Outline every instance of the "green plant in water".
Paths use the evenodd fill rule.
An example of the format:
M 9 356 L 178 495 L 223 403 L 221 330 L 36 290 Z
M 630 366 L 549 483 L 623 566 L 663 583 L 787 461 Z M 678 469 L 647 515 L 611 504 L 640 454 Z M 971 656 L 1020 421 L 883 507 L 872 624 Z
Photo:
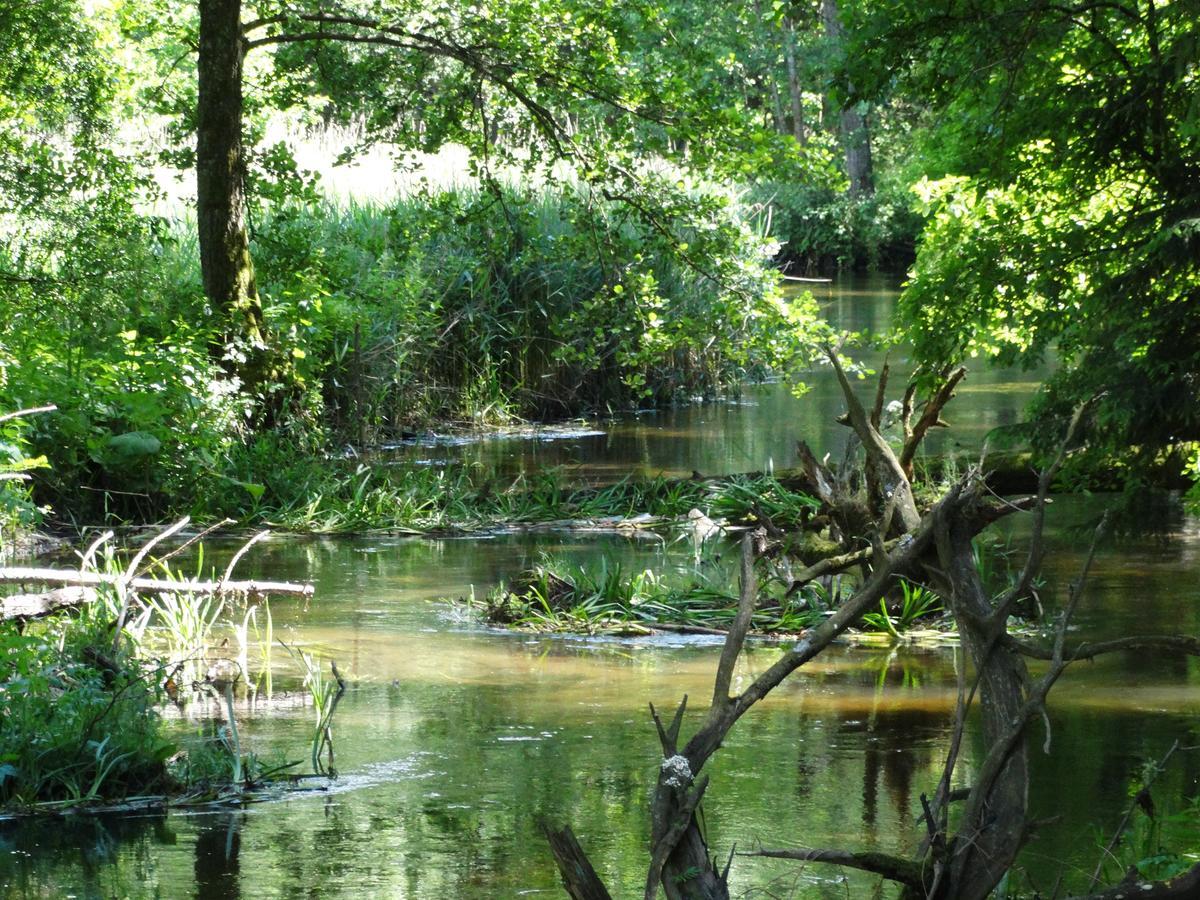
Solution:
M 345 684 L 334 662 L 329 662 L 333 679 L 325 679 L 320 662 L 314 655 L 281 642 L 285 648 L 299 664 L 304 674 L 304 685 L 311 695 L 316 720 L 314 732 L 310 747 L 310 758 L 314 772 L 336 777 L 332 728 L 332 723 L 337 706 L 345 690 Z M 327 759 L 321 759 L 324 752 Z
M 880 599 L 880 612 L 863 614 L 862 622 L 867 630 L 890 634 L 894 640 L 898 640 L 920 621 L 943 611 L 941 600 L 935 593 L 923 586 L 902 579 L 901 584 L 901 596 L 897 604 L 890 608 L 886 597 Z
M 487 622 L 533 631 L 586 633 L 636 631 L 659 627 L 725 629 L 731 624 L 737 612 L 738 598 L 722 586 L 700 576 L 676 581 L 647 569 L 627 575 L 619 565 L 603 560 L 598 567 L 571 567 L 547 561 L 498 586 L 479 605 Z M 812 625 L 821 615 L 787 599 L 779 601 L 766 601 L 754 614 L 751 625 L 756 631 L 796 633 Z

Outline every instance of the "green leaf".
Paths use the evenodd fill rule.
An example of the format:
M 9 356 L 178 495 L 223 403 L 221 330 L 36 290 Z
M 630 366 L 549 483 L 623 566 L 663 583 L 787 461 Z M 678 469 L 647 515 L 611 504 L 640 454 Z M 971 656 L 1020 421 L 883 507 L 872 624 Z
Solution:
M 110 437 L 107 442 L 107 446 L 118 460 L 126 461 L 156 455 L 161 449 L 161 441 L 151 433 L 143 431 L 134 431 Z

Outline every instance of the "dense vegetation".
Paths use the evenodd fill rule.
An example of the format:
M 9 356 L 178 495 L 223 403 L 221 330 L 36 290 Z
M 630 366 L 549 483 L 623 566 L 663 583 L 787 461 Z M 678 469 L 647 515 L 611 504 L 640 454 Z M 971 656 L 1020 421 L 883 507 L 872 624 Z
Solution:
M 727 694 L 746 631 L 808 634 L 779 664 L 794 668 L 852 627 L 898 637 L 932 616 L 954 621 L 977 655 L 990 741 L 1011 751 L 970 794 L 964 823 L 998 808 L 1013 826 L 972 850 L 989 826 L 952 835 L 947 810 L 956 743 L 919 860 L 886 861 L 910 897 L 986 896 L 1004 876 L 1026 832 L 1025 730 L 1059 672 L 1032 695 L 1022 651 L 1063 668 L 1066 615 L 1051 650 L 1016 648 L 1008 614 L 1035 604 L 1044 497 L 1069 450 L 1082 448 L 1134 485 L 1155 466 L 1200 471 L 1200 105 L 1200 0 L 1066 4 L 1041 0 L 747 2 L 515 0 L 501 4 L 348 0 L 0 0 L 0 554 L 36 527 L 155 523 L 180 515 L 313 532 L 440 532 L 513 525 L 747 527 L 740 597 L 723 569 L 711 580 L 541 564 L 480 601 L 491 621 L 538 631 L 637 632 L 655 626 L 730 632 L 691 780 L 741 714 L 788 674 L 746 701 Z M 184 755 L 157 713 L 179 688 L 154 646 L 128 634 L 125 599 L 105 588 L 75 617 L 5 621 L 0 632 L 0 805 L 43 809 L 254 784 L 265 770 L 239 747 L 230 682 L 195 670 L 188 680 L 227 702 L 228 727 Z M 833 465 L 801 445 L 800 486 L 764 476 L 626 480 L 598 489 L 549 471 L 504 478 L 466 466 L 376 465 L 375 451 L 425 428 L 464 430 L 635 410 L 727 396 L 768 376 L 797 385 L 814 365 L 836 373 L 860 454 Z M 917 483 L 913 458 L 972 359 L 1052 369 L 1022 422 L 990 437 L 1025 444 L 1045 464 L 1028 565 L 998 588 L 971 540 L 1017 507 L 990 505 L 973 473 L 946 486 Z M 837 335 L 811 294 L 786 290 L 785 279 L 857 269 L 909 274 L 892 335 Z M 692 798 L 661 781 L 653 824 L 665 847 L 672 815 L 680 833 L 651 863 L 650 889 L 688 897 L 723 897 Z M 222 607 L 163 591 L 137 608 L 165 632 L 172 666 L 197 665 Z M 850 352 L 868 342 L 903 348 L 920 368 L 902 399 L 888 405 L 886 367 L 870 410 L 855 396 Z M 344 683 L 297 649 L 316 720 L 312 769 L 334 770 L 330 722 Z M 368 161 L 356 190 L 337 190 L 338 174 Z M 245 653 L 255 608 L 230 627 Z M 855 568 L 853 592 L 819 579 Z M 667 763 L 677 760 L 675 734 L 658 725 Z M 1194 640 L 1153 645 L 1195 653 Z

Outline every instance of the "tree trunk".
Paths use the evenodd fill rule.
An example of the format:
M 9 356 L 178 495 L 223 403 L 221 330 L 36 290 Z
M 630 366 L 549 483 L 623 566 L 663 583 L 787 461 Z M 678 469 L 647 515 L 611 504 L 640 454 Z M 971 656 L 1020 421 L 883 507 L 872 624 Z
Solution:
M 256 393 L 266 379 L 268 366 L 263 310 L 256 286 L 247 230 L 244 184 L 245 166 L 242 138 L 244 43 L 240 28 L 241 0 L 200 0 L 197 117 L 197 207 L 198 237 L 203 289 L 220 321 L 220 332 L 210 350 L 228 376 L 240 379 L 244 392 Z
M 974 518 L 964 510 L 952 515 L 937 537 L 939 568 L 946 582 L 939 587 L 950 598 L 961 640 L 980 679 L 979 692 L 984 746 L 991 748 L 1005 738 L 1019 719 L 1030 687 L 1026 664 L 1018 652 L 1001 639 L 1005 624 L 992 619 L 993 606 L 981 581 L 971 547 L 976 529 L 966 524 Z M 986 900 L 1014 862 L 1026 836 L 1029 776 L 1028 741 L 1023 737 L 1015 743 L 994 780 L 988 785 L 975 784 L 963 810 L 957 833 L 950 841 L 942 862 L 946 869 L 936 891 L 929 893 L 910 889 L 904 896 L 924 900 Z M 973 492 L 964 497 L 965 503 L 977 502 Z
M 793 136 L 798 143 L 804 143 L 807 137 L 807 131 L 804 119 L 801 87 L 800 87 L 796 57 L 796 43 L 794 25 L 790 19 L 785 19 L 784 23 L 785 31 L 785 53 L 788 76 L 789 92 L 791 104 L 792 132 Z
M 850 184 L 850 194 L 870 196 L 875 192 L 869 130 L 866 117 L 853 106 L 842 110 L 840 117 L 840 131 L 844 149 L 846 169 Z
M 869 196 L 875 192 L 869 129 L 866 117 L 855 105 L 840 108 L 838 129 L 843 148 L 847 175 L 849 180 L 851 194 Z M 822 0 L 821 11 L 826 34 L 836 53 L 840 53 L 844 40 L 844 31 L 838 12 L 836 0 Z
M 769 84 L 775 130 L 782 135 L 788 133 L 788 123 L 783 108 L 778 77 L 774 66 L 768 66 L 763 76 L 764 85 Z M 757 22 L 761 27 L 765 21 L 761 0 L 754 0 L 753 6 Z

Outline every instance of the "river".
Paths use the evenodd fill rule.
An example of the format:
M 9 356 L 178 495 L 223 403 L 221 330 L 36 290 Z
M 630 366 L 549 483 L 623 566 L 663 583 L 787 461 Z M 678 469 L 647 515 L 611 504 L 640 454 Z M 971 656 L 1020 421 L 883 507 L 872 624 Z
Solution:
M 482 592 L 548 552 L 582 562 L 608 556 L 640 569 L 690 566 L 690 547 L 642 537 L 509 534 L 470 538 L 274 539 L 256 549 L 241 574 L 314 581 L 314 602 L 276 601 L 272 607 L 277 635 L 336 660 L 351 684 L 335 721 L 338 779 L 329 790 L 219 811 L 0 823 L 0 890 L 14 897 L 356 897 L 487 898 L 563 896 L 538 821 L 570 822 L 617 897 L 640 895 L 647 858 L 647 803 L 659 754 L 646 703 L 669 708 L 683 695 L 708 697 L 719 646 L 708 638 L 595 639 L 527 636 L 486 629 L 442 598 Z M 837 646 L 793 677 L 739 723 L 714 761 L 704 815 L 713 848 L 800 845 L 908 851 L 919 838 L 919 794 L 933 791 L 949 741 L 956 682 L 954 652 L 944 647 L 869 648 Z M 1041 830 L 1021 859 L 1016 888 L 1050 892 L 1060 871 L 1073 881 L 1092 870 L 1147 760 L 1160 757 L 1173 741 L 1200 744 L 1200 664 L 1130 652 L 1071 668 L 1052 695 L 1050 754 L 1042 754 L 1043 728 L 1036 728 L 1031 795 L 1034 816 L 1059 818 Z M 629 472 L 711 473 L 789 465 L 797 436 L 831 451 L 839 447 L 838 398 L 826 373 L 817 372 L 808 395 L 797 400 L 784 384 L 752 387 L 734 404 L 706 404 L 599 423 L 599 435 L 424 446 L 400 451 L 441 464 L 454 457 L 507 470 L 564 464 L 583 479 L 606 480 Z M 1153 512 L 1153 533 L 1118 536 L 1102 547 L 1078 620 L 1078 637 L 1161 631 L 1200 632 L 1200 523 L 1168 503 Z M 838 898 L 871 896 L 872 881 L 824 867 L 739 859 L 733 867 L 734 896 Z M 945 438 L 973 451 L 989 428 L 1015 421 L 1033 386 L 1021 372 L 975 372 L 948 415 L 955 427 Z M 1106 497 L 1070 497 L 1052 506 L 1045 593 L 1051 605 L 1077 573 L 1087 546 L 1086 525 L 1100 513 Z M 306 759 L 313 712 L 303 705 L 278 704 L 245 718 L 241 739 L 265 758 Z M 884 285 L 866 283 L 828 289 L 828 314 L 855 327 L 885 328 L 893 294 Z M 1197 796 L 1200 756 L 1180 752 L 1155 791 L 1175 809 Z M 737 677 L 744 680 L 771 663 L 779 650 L 762 645 L 747 653 Z M 961 781 L 983 751 L 973 731 Z M 1003 538 L 1019 548 L 1028 525 L 1015 522 Z M 295 686 L 284 666 L 275 688 Z

